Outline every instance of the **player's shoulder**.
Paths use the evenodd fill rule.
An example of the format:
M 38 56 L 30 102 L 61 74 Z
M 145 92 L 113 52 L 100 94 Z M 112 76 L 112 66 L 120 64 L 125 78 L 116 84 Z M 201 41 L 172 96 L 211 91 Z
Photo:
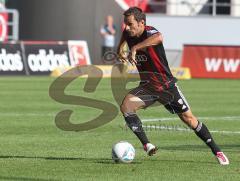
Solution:
M 146 24 L 145 29 L 146 31 L 157 30 L 158 31 L 155 27 L 147 25 Z
M 145 26 L 145 31 L 146 31 L 148 36 L 158 33 L 160 32 L 154 27 L 152 26 Z

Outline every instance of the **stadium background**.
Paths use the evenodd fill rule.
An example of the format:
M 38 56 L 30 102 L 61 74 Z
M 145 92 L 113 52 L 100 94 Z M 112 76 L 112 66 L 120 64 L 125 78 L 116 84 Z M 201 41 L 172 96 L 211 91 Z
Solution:
M 219 0 L 183 1 L 174 0 L 170 1 L 160 0 L 143 0 L 139 1 L 133 0 L 125 0 L 131 5 L 138 5 L 144 8 L 147 13 L 148 21 L 147 23 L 152 24 L 162 32 L 166 40 L 164 43 L 169 63 L 171 67 L 180 67 L 182 63 L 182 55 L 185 44 L 192 44 L 234 46 L 238 46 L 240 40 L 238 35 L 239 13 L 239 2 L 235 0 L 230 1 L 226 0 Z M 67 2 L 63 0 L 42 1 L 34 0 L 21 0 L 17 1 L 9 0 L 5 4 L 10 8 L 17 9 L 20 15 L 19 22 L 19 40 L 42 41 L 51 41 L 56 40 L 60 41 L 75 40 L 83 40 L 87 42 L 90 56 L 92 64 L 104 64 L 101 55 L 101 45 L 102 39 L 100 35 L 100 27 L 104 22 L 106 15 L 113 15 L 117 29 L 116 43 L 118 41 L 121 33 L 122 21 L 122 16 L 123 10 L 121 4 L 124 0 L 115 1 L 104 0 L 100 1 L 74 0 Z M 221 28 L 224 23 L 226 28 Z M 218 6 L 213 6 L 215 2 Z M 178 31 L 175 30 L 177 24 Z M 191 32 L 187 33 L 191 28 Z
M 109 14 L 113 15 L 118 31 L 118 38 L 120 34 L 120 26 L 122 18 L 121 14 L 123 12 L 121 8 L 115 1 L 103 0 L 100 1 L 96 0 L 80 0 L 82 1 L 76 0 L 67 1 L 63 0 L 50 0 L 52 1 L 44 0 L 41 1 L 37 0 L 22 0 L 18 1 L 10 0 L 8 3 L 10 8 L 15 8 L 19 10 L 21 18 L 20 19 L 20 23 L 19 38 L 23 40 L 86 40 L 88 43 L 89 49 L 93 63 L 97 64 L 101 63 L 101 38 L 99 33 L 101 24 L 104 23 L 105 17 Z

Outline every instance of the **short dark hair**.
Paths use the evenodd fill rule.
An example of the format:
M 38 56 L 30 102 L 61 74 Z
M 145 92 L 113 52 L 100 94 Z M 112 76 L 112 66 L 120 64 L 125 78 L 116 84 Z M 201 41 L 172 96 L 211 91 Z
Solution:
M 134 16 L 135 20 L 138 22 L 140 22 L 141 20 L 145 20 L 144 21 L 146 25 L 146 16 L 144 12 L 142 11 L 143 10 L 137 7 L 131 7 L 122 14 L 125 16 L 135 15 Z

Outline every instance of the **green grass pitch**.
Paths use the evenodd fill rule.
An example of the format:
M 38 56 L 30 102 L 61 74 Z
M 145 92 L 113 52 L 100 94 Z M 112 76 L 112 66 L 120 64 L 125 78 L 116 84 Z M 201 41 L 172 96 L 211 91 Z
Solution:
M 150 140 L 160 148 L 154 157 L 147 156 L 139 142 L 132 133 L 124 128 L 124 122 L 120 113 L 113 121 L 99 128 L 83 132 L 64 131 L 56 127 L 54 120 L 57 113 L 65 108 L 74 110 L 71 121 L 76 124 L 85 122 L 99 115 L 101 111 L 86 107 L 63 104 L 56 102 L 49 97 L 48 90 L 50 85 L 54 79 L 49 77 L 0 77 L 0 180 L 20 180 L 33 181 L 38 180 L 42 181 L 49 180 L 157 180 L 180 180 L 184 181 L 189 180 L 236 180 L 240 180 L 240 80 L 217 80 L 195 79 L 182 81 L 178 83 L 189 103 L 195 115 L 199 117 L 211 129 L 215 141 L 219 144 L 230 160 L 230 166 L 220 166 L 205 144 L 200 141 L 192 131 L 181 131 L 166 129 L 158 129 L 146 130 Z M 77 79 L 65 90 L 69 94 L 86 96 L 100 100 L 110 102 L 116 105 L 111 92 L 110 79 L 102 79 L 95 93 L 87 93 L 82 90 L 86 79 Z M 184 124 L 177 120 L 175 115 L 169 113 L 161 106 L 139 111 L 140 116 L 143 120 L 157 118 L 162 121 L 142 123 L 146 125 L 172 127 L 176 126 L 184 128 Z M 133 144 L 136 150 L 136 156 L 132 164 L 114 164 L 111 158 L 111 151 L 112 145 L 121 140 L 126 140 Z

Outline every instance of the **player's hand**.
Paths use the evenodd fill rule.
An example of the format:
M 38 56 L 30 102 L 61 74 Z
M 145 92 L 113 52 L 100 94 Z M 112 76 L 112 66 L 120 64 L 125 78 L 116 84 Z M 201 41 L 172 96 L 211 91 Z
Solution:
M 118 53 L 118 58 L 120 62 L 124 63 L 128 61 L 127 52 L 121 51 L 119 52 Z
M 118 60 L 123 63 L 127 62 L 128 60 L 128 52 L 125 50 L 127 50 L 127 46 L 126 48 L 127 44 L 126 41 L 122 43 L 118 48 L 117 52 L 118 56 Z
M 129 52 L 128 59 L 129 61 L 132 65 L 137 64 L 136 56 L 137 50 L 134 46 L 130 49 L 132 50 Z

